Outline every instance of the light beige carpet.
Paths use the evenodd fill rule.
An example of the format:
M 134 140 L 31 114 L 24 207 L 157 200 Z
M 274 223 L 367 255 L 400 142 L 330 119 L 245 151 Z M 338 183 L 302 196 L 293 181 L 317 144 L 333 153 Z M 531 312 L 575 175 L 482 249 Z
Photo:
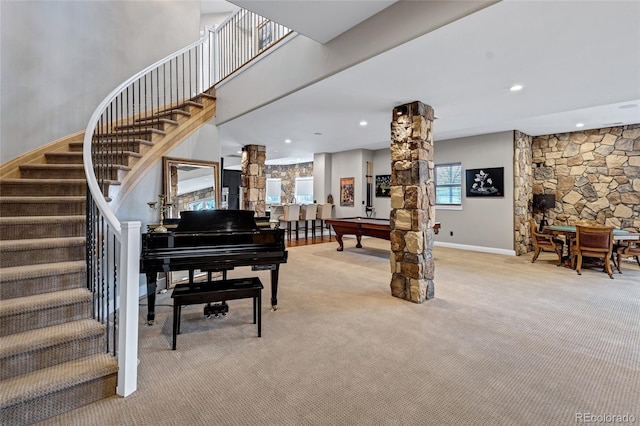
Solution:
M 204 319 L 201 305 L 183 308 L 182 330 L 176 351 L 170 351 L 172 310 L 169 294 L 160 295 L 155 326 L 142 326 L 146 307 L 141 307 L 139 390 L 128 398 L 113 397 L 44 422 L 54 425 L 519 425 L 574 425 L 579 415 L 632 415 L 640 423 L 640 270 L 636 264 L 624 263 L 623 275 L 615 272 L 613 281 L 601 270 L 585 270 L 580 277 L 571 269 L 555 266 L 555 254 L 543 253 L 534 265 L 529 256 L 512 257 L 436 247 L 435 299 L 419 305 L 391 297 L 387 240 L 363 239 L 364 249 L 355 249 L 353 240 L 345 240 L 345 252 L 336 252 L 337 242 L 289 248 L 289 262 L 280 269 L 279 311 L 270 312 L 268 272 L 252 272 L 246 267 L 232 272 L 230 276 L 260 276 L 265 285 L 262 338 L 257 338 L 251 315 L 251 300 L 230 301 L 231 314 L 223 319 Z

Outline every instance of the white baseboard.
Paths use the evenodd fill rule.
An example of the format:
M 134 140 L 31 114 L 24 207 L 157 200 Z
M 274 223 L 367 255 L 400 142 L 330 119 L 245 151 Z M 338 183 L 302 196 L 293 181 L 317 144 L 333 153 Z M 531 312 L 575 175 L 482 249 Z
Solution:
M 468 245 L 452 243 L 441 242 L 435 241 L 434 244 L 436 246 L 458 249 L 463 250 L 474 251 L 488 253 L 505 255 L 512 256 L 516 256 L 515 250 L 511 250 L 488 247 Z

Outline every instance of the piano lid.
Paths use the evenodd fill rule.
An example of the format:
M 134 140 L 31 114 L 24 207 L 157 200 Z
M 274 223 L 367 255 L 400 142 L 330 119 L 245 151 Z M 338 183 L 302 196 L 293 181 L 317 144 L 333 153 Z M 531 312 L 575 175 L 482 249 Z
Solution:
M 240 231 L 254 231 L 259 229 L 254 218 L 254 211 L 248 210 L 201 210 L 197 211 L 180 211 L 181 218 L 175 230 L 177 232 L 214 232 L 219 231 L 223 232 Z

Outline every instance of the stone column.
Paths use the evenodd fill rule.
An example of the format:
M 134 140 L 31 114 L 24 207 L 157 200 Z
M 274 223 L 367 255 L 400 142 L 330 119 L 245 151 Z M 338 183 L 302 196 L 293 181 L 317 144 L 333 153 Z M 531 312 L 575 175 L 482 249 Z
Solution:
M 247 145 L 242 148 L 242 188 L 243 200 L 241 209 L 254 211 L 256 216 L 260 217 L 265 215 L 266 203 L 265 205 L 266 193 L 266 178 L 264 173 L 266 156 L 266 147 L 261 145 Z
M 434 236 L 432 227 L 435 222 L 435 188 L 433 180 L 433 142 L 432 125 L 434 117 L 433 108 L 418 101 L 394 108 L 391 126 L 391 180 L 390 184 L 391 204 L 390 222 L 391 232 L 391 292 L 394 296 L 418 303 L 434 297 L 434 263 L 432 255 Z
M 531 208 L 532 196 L 533 192 L 532 185 L 533 176 L 532 171 L 532 137 L 516 130 L 514 133 L 514 213 L 514 248 L 517 255 L 521 255 L 531 251 L 531 238 L 528 220 L 532 217 Z

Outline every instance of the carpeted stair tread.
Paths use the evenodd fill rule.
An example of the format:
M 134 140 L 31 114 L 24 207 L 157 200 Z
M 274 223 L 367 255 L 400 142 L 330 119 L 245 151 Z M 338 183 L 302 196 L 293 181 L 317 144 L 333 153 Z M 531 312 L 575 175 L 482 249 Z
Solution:
M 91 293 L 85 288 L 77 288 L 49 293 L 45 293 L 10 299 L 0 300 L 0 317 L 6 322 L 8 317 L 30 312 L 37 312 L 48 308 L 76 304 L 91 301 Z
M 47 293 L 75 288 L 86 288 L 86 262 L 82 260 L 73 261 L 16 266 L 5 268 L 0 268 L 0 299 L 8 299 L 28 296 L 36 294 Z
M 77 261 L 85 259 L 86 253 L 85 237 L 55 237 L 36 239 L 32 238 L 7 240 L 0 240 L 0 268 L 6 268 L 27 265 L 45 264 L 59 262 Z
M 19 251 L 37 248 L 44 248 L 53 249 L 66 247 L 70 245 L 84 245 L 85 237 L 71 237 L 49 238 L 14 240 L 0 240 L 0 252 Z
M 42 196 L 38 197 L 28 196 L 0 196 L 0 203 L 4 202 L 8 203 L 11 202 L 15 203 L 18 202 L 25 204 L 60 203 L 71 203 L 84 202 L 87 198 L 84 196 Z
M 38 178 L 4 178 L 0 180 L 0 196 L 30 196 L 34 197 L 47 196 L 84 196 L 86 193 L 86 179 L 64 179 Z
M 84 215 L 62 215 L 58 216 L 18 216 L 0 217 L 0 240 L 34 239 L 45 235 L 49 237 L 70 237 L 82 235 L 86 234 L 86 219 Z
M 19 225 L 30 224 L 36 226 L 50 225 L 60 223 L 65 223 L 84 222 L 87 216 L 83 215 L 64 215 L 62 216 L 29 216 L 7 217 L 0 217 L 0 226 L 5 225 Z
M 4 380 L 0 389 L 0 407 L 4 409 L 20 403 L 26 400 L 43 397 L 51 393 L 70 388 L 76 385 L 109 375 L 117 373 L 118 369 L 116 358 L 109 354 L 96 354 L 54 366 Z
M 104 325 L 92 319 L 84 319 L 56 325 L 0 337 L 0 359 L 17 355 L 24 352 L 34 352 L 45 347 L 55 346 L 92 336 L 99 336 L 104 335 L 105 329 Z
M 68 273 L 80 272 L 85 270 L 86 266 L 86 262 L 82 260 L 77 261 L 59 262 L 46 264 L 28 265 L 3 268 L 0 271 L 0 283 L 4 282 L 20 280 L 26 280 L 54 275 L 58 275 Z

